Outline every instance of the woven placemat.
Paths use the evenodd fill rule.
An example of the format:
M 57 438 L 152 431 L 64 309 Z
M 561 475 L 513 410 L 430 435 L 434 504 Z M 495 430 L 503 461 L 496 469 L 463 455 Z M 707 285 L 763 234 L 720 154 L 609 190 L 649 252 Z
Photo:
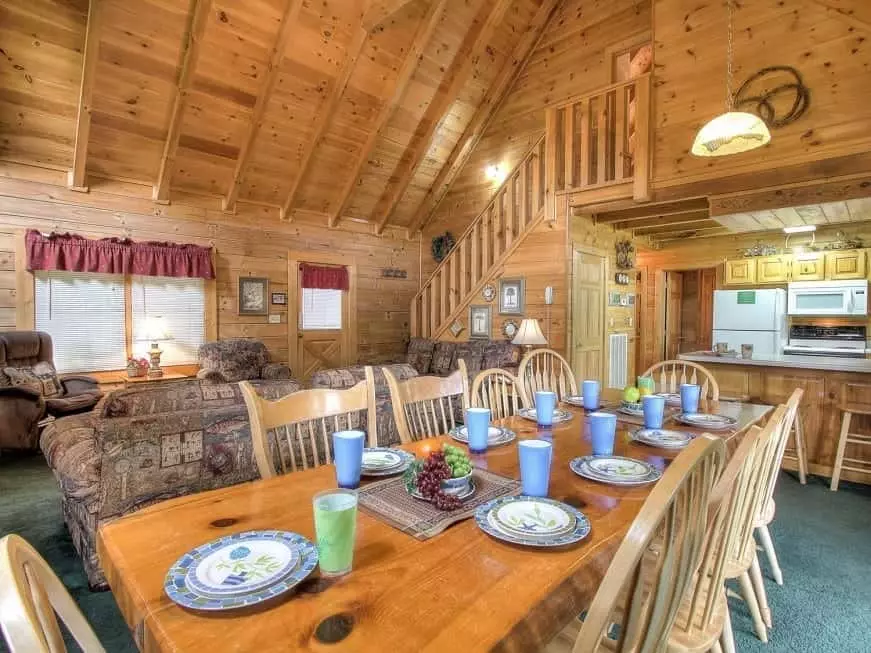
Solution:
M 441 511 L 427 501 L 414 498 L 407 491 L 402 477 L 396 477 L 366 485 L 358 491 L 358 504 L 371 514 L 394 527 L 421 540 L 426 540 L 440 533 L 452 524 L 473 516 L 477 507 L 495 498 L 518 493 L 520 482 L 485 470 L 475 468 L 473 478 L 476 488 L 474 495 L 465 501 L 462 508 L 452 511 Z
M 620 412 L 617 407 L 607 407 L 600 409 L 603 412 L 611 413 L 616 415 L 619 421 L 636 425 L 643 426 L 644 424 L 644 419 L 643 415 L 637 416 Z M 673 407 L 665 406 L 663 422 L 664 423 L 671 421 L 680 410 L 678 407 Z

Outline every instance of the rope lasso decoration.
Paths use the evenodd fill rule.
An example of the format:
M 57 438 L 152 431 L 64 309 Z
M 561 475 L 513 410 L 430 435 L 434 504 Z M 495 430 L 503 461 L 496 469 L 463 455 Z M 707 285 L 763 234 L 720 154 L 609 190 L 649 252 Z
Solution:
M 810 103 L 810 90 L 804 84 L 800 73 L 793 67 L 783 65 L 764 67 L 744 81 L 735 95 L 735 107 L 739 108 L 748 106 L 755 107 L 757 113 L 770 128 L 777 128 L 785 126 L 795 121 L 805 113 Z M 744 93 L 748 90 L 752 83 L 769 74 L 785 73 L 793 77 L 794 81 L 778 85 L 762 94 L 744 97 Z M 782 96 L 789 93 L 794 94 L 793 105 L 783 116 L 778 116 L 773 103 L 778 96 Z

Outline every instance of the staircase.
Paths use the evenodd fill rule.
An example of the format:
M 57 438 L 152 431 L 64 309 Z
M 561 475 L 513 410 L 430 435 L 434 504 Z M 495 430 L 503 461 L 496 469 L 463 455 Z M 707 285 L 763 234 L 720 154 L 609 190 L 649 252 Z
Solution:
M 471 301 L 532 229 L 544 218 L 545 183 L 544 176 L 545 138 L 541 137 L 501 186 L 489 203 L 459 238 L 448 255 L 431 274 L 411 301 L 410 314 L 410 330 L 413 337 L 439 338 L 467 309 Z

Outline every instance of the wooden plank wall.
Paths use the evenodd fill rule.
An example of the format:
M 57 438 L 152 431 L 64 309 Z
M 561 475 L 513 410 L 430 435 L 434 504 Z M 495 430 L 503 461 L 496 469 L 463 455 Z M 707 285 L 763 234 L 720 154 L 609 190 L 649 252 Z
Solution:
M 490 123 L 484 135 L 430 222 L 424 229 L 424 243 L 429 243 L 433 236 L 449 229 L 457 237 L 480 212 L 497 189 L 484 175 L 486 165 L 500 163 L 508 171 L 512 170 L 543 133 L 545 126 L 545 109 L 610 83 L 610 51 L 620 42 L 650 32 L 651 14 L 649 1 L 643 0 L 565 0 L 556 11 L 527 65 Z M 423 274 L 428 274 L 436 266 L 431 257 L 424 255 Z
M 724 2 L 699 3 L 695 0 L 657 0 L 654 5 L 656 84 L 654 94 L 654 188 L 658 196 L 673 186 L 671 196 L 724 192 L 720 179 L 737 174 L 748 173 L 742 183 L 747 188 L 792 182 L 799 178 L 794 170 L 786 179 L 776 175 L 775 169 L 790 166 L 802 166 L 819 177 L 834 174 L 813 166 L 821 159 L 866 153 L 871 147 L 871 103 L 869 99 L 868 71 L 871 61 L 871 5 L 861 0 L 846 0 L 836 5 L 818 0 L 760 0 L 736 4 L 734 15 L 734 44 L 735 88 L 765 66 L 788 65 L 798 69 L 811 95 L 809 110 L 793 124 L 772 130 L 772 144 L 749 155 L 700 159 L 687 153 L 701 124 L 724 111 L 725 89 L 725 61 L 727 26 Z M 837 169 L 837 175 L 869 170 L 867 156 L 859 169 L 850 169 L 849 162 Z M 788 80 L 781 75 L 753 88 L 755 93 Z M 784 93 L 775 102 L 781 113 L 791 105 L 794 97 Z
M 382 237 L 279 221 L 275 210 L 241 212 L 234 217 L 218 210 L 176 204 L 158 208 L 147 199 L 139 200 L 93 191 L 85 195 L 51 185 L 0 178 L 0 328 L 15 328 L 14 235 L 28 228 L 50 231 L 73 232 L 92 237 L 128 237 L 139 240 L 161 240 L 214 246 L 216 250 L 219 337 L 252 337 L 265 341 L 275 362 L 288 361 L 287 318 L 286 307 L 270 306 L 271 311 L 282 315 L 280 324 L 269 324 L 266 316 L 238 316 L 237 280 L 240 275 L 270 278 L 270 292 L 287 292 L 287 253 L 288 249 L 328 251 L 344 256 L 358 266 L 358 361 L 373 362 L 403 358 L 408 334 L 408 305 L 418 286 L 418 242 L 404 239 L 391 230 Z M 407 279 L 381 278 L 381 268 L 398 268 L 408 271 Z

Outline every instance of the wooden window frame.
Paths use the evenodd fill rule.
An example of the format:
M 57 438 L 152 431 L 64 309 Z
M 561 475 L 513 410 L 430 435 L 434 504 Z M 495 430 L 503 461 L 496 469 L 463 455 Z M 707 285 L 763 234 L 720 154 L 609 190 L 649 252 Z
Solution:
M 653 46 L 653 40 L 652 31 L 647 30 L 621 40 L 606 47 L 604 51 L 605 59 L 609 69 L 609 77 L 610 83 L 617 83 L 616 74 L 616 61 L 617 57 L 636 48 L 649 43 Z

